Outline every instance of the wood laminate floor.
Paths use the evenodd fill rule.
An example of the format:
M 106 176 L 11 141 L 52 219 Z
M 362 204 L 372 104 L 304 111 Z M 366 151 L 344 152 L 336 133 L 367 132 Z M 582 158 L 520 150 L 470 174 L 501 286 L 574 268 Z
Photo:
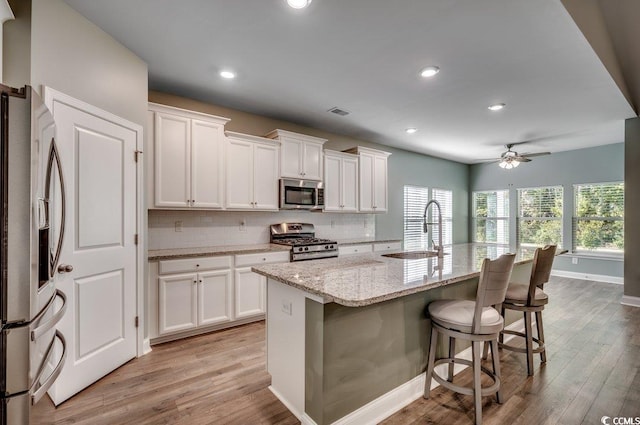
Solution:
M 493 397 L 483 397 L 484 424 L 600 424 L 602 416 L 640 417 L 640 309 L 620 305 L 623 287 L 619 285 L 553 277 L 545 289 L 551 301 L 543 313 L 547 343 L 547 363 L 540 368 L 539 356 L 535 357 L 536 372 L 533 377 L 526 376 L 526 361 L 524 355 L 503 350 L 501 356 L 505 404 L 498 405 Z M 32 410 L 32 424 L 273 424 L 299 424 L 297 420 L 267 388 L 270 382 L 265 366 L 265 324 L 260 322 L 227 330 L 155 346 L 150 354 L 133 360 L 56 408 L 47 397 Z M 431 400 L 419 399 L 385 420 L 383 424 L 473 424 L 473 398 L 439 388 L 432 391 Z M 471 373 L 467 370 L 456 376 L 455 382 L 471 385 Z

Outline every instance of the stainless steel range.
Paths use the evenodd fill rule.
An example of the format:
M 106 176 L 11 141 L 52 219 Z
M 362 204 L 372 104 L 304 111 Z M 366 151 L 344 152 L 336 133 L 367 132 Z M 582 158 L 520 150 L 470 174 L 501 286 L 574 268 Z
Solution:
M 315 237 L 315 229 L 313 224 L 309 223 L 283 223 L 271 225 L 270 227 L 272 243 L 291 246 L 291 261 L 298 261 L 334 257 L 338 257 L 338 246 L 337 242 L 326 239 L 320 239 Z

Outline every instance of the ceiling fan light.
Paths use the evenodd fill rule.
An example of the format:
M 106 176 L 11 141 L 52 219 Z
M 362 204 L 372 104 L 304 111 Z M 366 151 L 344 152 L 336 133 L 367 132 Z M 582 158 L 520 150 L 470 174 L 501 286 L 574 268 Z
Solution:
M 310 4 L 312 0 L 287 0 L 287 4 L 292 8 L 297 9 L 301 9 L 306 7 Z
M 506 168 L 508 164 L 508 162 L 504 160 L 500 161 L 498 165 L 502 168 Z

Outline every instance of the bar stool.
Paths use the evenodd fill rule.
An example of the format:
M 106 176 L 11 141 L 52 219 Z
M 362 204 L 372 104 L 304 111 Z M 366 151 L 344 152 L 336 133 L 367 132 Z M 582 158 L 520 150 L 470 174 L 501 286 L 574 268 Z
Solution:
M 431 336 L 425 385 L 424 398 L 429 399 L 432 378 L 445 387 L 456 392 L 475 396 L 475 424 L 482 424 L 482 406 L 481 397 L 496 393 L 497 403 L 502 403 L 500 388 L 500 374 L 499 355 L 492 355 L 498 352 L 498 337 L 504 326 L 503 318 L 493 306 L 503 302 L 514 262 L 515 254 L 504 254 L 495 260 L 483 259 L 475 302 L 468 300 L 440 300 L 429 303 L 428 309 L 431 320 Z M 453 384 L 453 368 L 455 363 L 464 364 L 473 367 L 473 389 Z M 462 339 L 472 342 L 472 361 L 455 357 L 455 339 Z M 435 361 L 436 348 L 439 333 L 449 338 L 449 350 L 448 357 Z M 482 347 L 485 341 L 491 341 L 493 372 L 481 366 Z M 434 372 L 434 367 L 440 364 L 449 364 L 448 379 L 443 378 Z M 493 380 L 493 384 L 483 388 L 481 384 L 481 372 L 485 373 Z
M 542 317 L 542 312 L 548 301 L 548 296 L 543 290 L 543 285 L 548 282 L 556 252 L 556 245 L 548 245 L 543 248 L 537 248 L 535 252 L 529 284 L 515 283 L 510 283 L 506 293 L 505 300 L 501 308 L 501 313 L 504 318 L 505 310 L 514 310 L 523 312 L 525 324 L 525 333 L 511 330 L 503 330 L 500 336 L 499 346 L 504 349 L 527 354 L 527 367 L 528 375 L 532 376 L 534 372 L 533 361 L 533 354 L 539 352 L 542 364 L 546 362 L 546 355 Z M 503 334 L 508 334 L 525 338 L 525 349 L 503 343 Z M 535 313 L 536 318 L 537 338 L 533 336 L 532 327 L 532 313 Z M 533 342 L 537 343 L 537 347 L 533 348 Z

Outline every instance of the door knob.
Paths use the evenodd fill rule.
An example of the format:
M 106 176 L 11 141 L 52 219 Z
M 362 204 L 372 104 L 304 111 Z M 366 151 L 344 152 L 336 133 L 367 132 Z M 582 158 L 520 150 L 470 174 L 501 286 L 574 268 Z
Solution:
M 72 265 L 68 265 L 62 264 L 58 266 L 58 273 L 67 273 L 73 271 L 73 267 Z

